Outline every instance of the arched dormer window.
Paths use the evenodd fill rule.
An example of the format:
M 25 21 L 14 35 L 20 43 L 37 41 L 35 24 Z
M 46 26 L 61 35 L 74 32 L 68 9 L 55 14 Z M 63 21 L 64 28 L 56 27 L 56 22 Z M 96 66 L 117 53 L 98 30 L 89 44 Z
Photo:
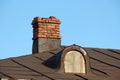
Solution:
M 83 55 L 78 51 L 73 50 L 68 52 L 67 52 L 65 56 L 64 63 L 64 68 L 66 73 L 85 73 L 85 61 Z
M 79 46 L 74 45 L 66 48 L 65 48 L 63 52 L 62 51 L 61 60 L 61 66 L 60 71 L 64 72 L 65 73 L 74 73 L 77 74 L 75 73 L 79 74 L 77 73 L 83 74 L 87 74 L 91 73 L 90 65 L 89 61 L 89 57 L 87 53 L 83 48 Z

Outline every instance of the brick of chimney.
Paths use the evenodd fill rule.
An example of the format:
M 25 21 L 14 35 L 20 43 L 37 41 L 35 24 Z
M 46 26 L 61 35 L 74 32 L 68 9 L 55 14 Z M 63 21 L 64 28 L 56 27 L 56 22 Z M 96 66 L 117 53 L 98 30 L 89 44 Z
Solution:
M 37 53 L 50 50 L 53 49 L 54 49 L 60 46 L 61 42 L 60 31 L 60 22 L 61 24 L 60 20 L 53 16 L 51 16 L 48 18 L 35 17 L 33 21 L 32 20 L 33 32 L 33 51 L 31 52 L 36 53 Z

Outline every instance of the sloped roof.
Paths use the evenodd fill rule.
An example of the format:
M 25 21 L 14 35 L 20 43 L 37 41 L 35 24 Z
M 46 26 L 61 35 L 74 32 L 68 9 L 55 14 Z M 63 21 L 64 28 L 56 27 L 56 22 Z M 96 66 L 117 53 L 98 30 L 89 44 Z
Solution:
M 61 47 L 56 49 L 44 52 L 39 53 L 37 54 L 33 54 L 17 57 L 11 58 L 0 60 L 0 77 L 3 78 L 18 78 L 22 79 L 22 78 L 26 79 L 37 80 L 119 80 L 120 78 L 120 50 L 110 49 L 91 48 L 82 48 L 85 49 L 89 56 L 90 60 L 91 69 L 92 71 L 95 75 L 86 75 L 76 74 L 64 73 L 60 73 L 58 72 L 58 68 L 52 68 L 43 64 L 46 61 L 51 57 L 59 53 L 67 47 L 61 46 Z

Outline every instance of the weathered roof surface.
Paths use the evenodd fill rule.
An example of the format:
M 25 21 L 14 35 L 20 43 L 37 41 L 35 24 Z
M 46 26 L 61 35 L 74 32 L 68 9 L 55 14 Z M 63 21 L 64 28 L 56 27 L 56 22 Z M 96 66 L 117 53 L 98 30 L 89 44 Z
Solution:
M 43 63 L 51 57 L 55 55 L 65 48 L 66 47 L 60 47 L 60 48 L 49 51 L 44 52 L 36 54 L 27 55 L 18 57 L 11 58 L 0 60 L 0 77 L 3 78 L 18 78 L 22 79 L 22 78 L 26 79 L 39 80 L 119 80 L 120 78 L 120 50 L 109 49 L 91 48 L 84 48 L 87 52 L 90 58 L 90 63 L 92 72 L 96 75 L 85 75 L 77 74 L 63 73 L 59 73 L 57 68 L 51 68 L 43 64 Z

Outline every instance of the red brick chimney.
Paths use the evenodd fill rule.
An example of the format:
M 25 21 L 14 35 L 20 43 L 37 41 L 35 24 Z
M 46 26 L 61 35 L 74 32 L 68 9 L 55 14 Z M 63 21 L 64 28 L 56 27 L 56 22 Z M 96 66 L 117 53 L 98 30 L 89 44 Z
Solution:
M 60 28 L 60 22 L 61 24 L 60 20 L 52 16 L 48 17 L 50 18 L 45 18 L 35 17 L 33 21 L 32 20 L 33 32 L 33 46 L 32 51 L 33 53 L 37 53 L 41 52 L 46 51 L 57 48 L 58 47 L 61 45 Z

